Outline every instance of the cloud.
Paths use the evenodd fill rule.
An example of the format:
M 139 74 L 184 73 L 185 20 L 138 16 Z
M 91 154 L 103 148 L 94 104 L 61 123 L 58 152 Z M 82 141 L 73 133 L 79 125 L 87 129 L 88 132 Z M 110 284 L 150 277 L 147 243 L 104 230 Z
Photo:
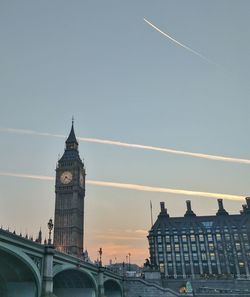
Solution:
M 193 152 L 185 151 L 162 147 L 152 146 L 140 144 L 129 143 L 117 141 L 94 138 L 77 137 L 79 141 L 109 145 L 136 149 L 140 149 L 160 152 L 186 156 L 211 160 L 216 161 L 220 161 L 250 165 L 250 159 L 244 159 L 235 157 L 231 157 L 219 155 L 215 155 Z M 10 128 L 0 128 L 0 132 L 4 132 L 11 133 L 31 135 L 51 137 L 66 138 L 65 135 L 40 132 L 35 131 L 31 130 L 16 129 Z
M 194 196 L 212 198 L 221 198 L 229 200 L 244 201 L 242 200 L 246 197 L 239 195 L 228 194 L 220 193 L 209 192 L 195 191 L 182 189 L 178 189 L 158 187 L 149 186 L 137 184 L 124 183 L 112 182 L 102 181 L 90 180 L 86 180 L 86 184 L 96 186 L 115 188 L 122 189 L 132 190 L 156 193 L 167 193 L 179 195 Z M 0 172 L 0 176 L 5 176 L 23 178 L 54 181 L 54 178 L 50 176 L 36 175 L 31 174 L 19 173 Z
M 164 32 L 157 27 L 145 18 L 144 17 L 144 21 L 153 28 L 166 37 L 176 44 L 187 50 L 192 53 L 207 61 L 208 62 L 216 65 L 215 63 L 198 52 L 183 44 L 178 41 L 165 32 Z

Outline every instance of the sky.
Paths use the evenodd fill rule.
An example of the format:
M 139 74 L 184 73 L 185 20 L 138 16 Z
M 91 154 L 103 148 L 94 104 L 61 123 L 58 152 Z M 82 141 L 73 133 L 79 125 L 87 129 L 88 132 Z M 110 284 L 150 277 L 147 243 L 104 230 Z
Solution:
M 224 206 L 231 213 L 239 213 L 245 197 L 250 195 L 250 141 L 249 134 L 250 120 L 249 113 L 250 39 L 249 0 L 169 1 L 128 0 L 42 1 L 1 1 L 0 3 L 0 159 L 0 224 L 5 228 L 36 236 L 41 226 L 44 236 L 48 236 L 46 225 L 50 217 L 53 217 L 55 200 L 54 187 L 55 166 L 59 155 L 63 155 L 65 139 L 70 130 L 72 114 L 75 119 L 75 131 L 80 140 L 79 150 L 87 171 L 87 179 L 85 205 L 85 247 L 94 261 L 98 257 L 97 251 L 102 247 L 104 261 L 126 261 L 126 256 L 131 253 L 131 262 L 141 264 L 148 256 L 147 233 L 151 226 L 150 215 L 150 200 L 153 206 L 153 219 L 157 219 L 160 201 L 164 201 L 170 216 L 182 216 L 185 211 L 185 201 L 190 198 L 194 212 L 198 215 L 216 214 L 217 204 L 216 198 L 224 197 Z M 112 141 L 135 145 L 118 145 Z M 204 154 L 218 157 L 204 157 Z M 222 158 L 229 157 L 235 161 Z M 149 22 L 160 30 L 155 29 Z

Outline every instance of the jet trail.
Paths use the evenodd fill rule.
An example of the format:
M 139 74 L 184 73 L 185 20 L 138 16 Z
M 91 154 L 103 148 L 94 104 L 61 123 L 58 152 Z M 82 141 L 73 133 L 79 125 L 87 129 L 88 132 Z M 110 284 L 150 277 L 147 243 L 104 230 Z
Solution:
M 201 153 L 184 151 L 161 147 L 151 146 L 139 144 L 129 143 L 117 141 L 101 139 L 94 138 L 90 138 L 76 137 L 80 141 L 94 143 L 104 144 L 130 148 L 147 150 L 173 154 L 188 156 L 196 158 L 209 159 L 207 160 L 220 161 L 229 162 L 243 164 L 250 164 L 250 159 L 245 159 L 218 155 L 214 155 Z M 31 130 L 16 129 L 10 128 L 0 128 L 0 132 L 6 132 L 10 133 L 23 134 L 41 136 L 55 137 L 62 138 L 66 138 L 66 136 L 64 135 L 39 132 Z
M 137 184 L 124 183 L 110 182 L 105 181 L 87 180 L 86 183 L 87 184 L 95 186 L 115 188 L 131 190 L 159 193 L 168 193 L 180 195 L 193 196 L 203 197 L 210 198 L 221 198 L 229 200 L 240 201 L 244 201 L 242 200 L 246 197 L 239 195 L 226 194 L 220 193 L 206 192 L 196 191 L 181 189 L 177 189 L 158 187 L 149 186 Z M 0 172 L 0 176 L 5 176 L 23 178 L 33 179 L 44 180 L 54 181 L 54 178 L 50 176 L 37 175 L 18 173 Z
M 204 56 L 196 51 L 185 45 L 179 42 L 168 34 L 164 32 L 157 27 L 145 18 L 144 17 L 144 21 L 153 28 L 166 37 L 178 45 L 182 47 L 192 53 L 196 55 L 210 63 L 215 64 L 215 63 Z

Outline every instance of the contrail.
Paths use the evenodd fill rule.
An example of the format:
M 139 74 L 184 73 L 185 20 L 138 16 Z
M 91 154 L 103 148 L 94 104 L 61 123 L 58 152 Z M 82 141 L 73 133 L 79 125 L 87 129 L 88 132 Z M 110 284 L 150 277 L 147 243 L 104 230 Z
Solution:
M 244 201 L 242 200 L 246 197 L 239 195 L 226 194 L 220 193 L 206 192 L 196 191 L 181 189 L 177 189 L 158 187 L 149 186 L 137 184 L 124 183 L 110 182 L 105 181 L 87 180 L 86 182 L 87 184 L 97 186 L 123 189 L 141 191 L 146 192 L 163 193 L 167 193 L 180 195 L 193 196 L 212 198 L 221 198 L 229 200 L 240 201 Z M 50 176 L 37 175 L 18 173 L 0 172 L 0 176 L 5 176 L 23 178 L 33 179 L 44 180 L 54 181 L 54 178 Z
M 178 45 L 184 48 L 190 52 L 196 55 L 210 63 L 215 64 L 215 63 L 204 56 L 196 51 L 185 45 L 179 42 L 168 34 L 164 32 L 157 27 L 145 18 L 144 17 L 144 21 L 148 24 L 153 28 L 172 41 Z
M 229 162 L 243 164 L 250 164 L 250 159 L 244 159 L 240 158 L 223 156 L 219 155 L 215 155 L 200 153 L 177 150 L 169 148 L 160 147 L 144 145 L 140 144 L 129 143 L 117 141 L 101 139 L 93 138 L 89 138 L 77 137 L 79 141 L 94 143 L 104 144 L 130 148 L 141 149 L 166 153 L 188 156 L 196 158 L 209 159 L 207 160 L 220 161 Z M 0 128 L 0 132 L 4 132 L 20 134 L 43 136 L 66 138 L 66 135 L 46 133 L 29 130 L 18 129 L 8 128 Z

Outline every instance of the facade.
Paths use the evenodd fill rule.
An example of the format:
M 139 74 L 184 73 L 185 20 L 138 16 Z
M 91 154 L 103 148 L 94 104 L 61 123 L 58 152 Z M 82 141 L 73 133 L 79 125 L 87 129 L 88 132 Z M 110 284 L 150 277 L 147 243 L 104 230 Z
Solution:
M 219 208 L 215 216 L 198 216 L 191 210 L 191 201 L 186 201 L 187 205 L 187 210 L 184 217 L 170 217 L 163 202 L 161 202 L 161 210 L 155 223 L 150 231 L 148 236 L 151 262 L 152 266 L 159 269 L 163 277 L 176 279 L 180 278 L 185 279 L 189 278 L 196 279 L 206 279 L 210 278 L 214 279 L 241 278 L 246 278 L 250 280 L 250 197 L 246 197 L 246 204 L 240 214 L 231 215 L 224 209 L 222 199 L 218 199 Z
M 73 121 L 70 133 L 67 139 L 64 153 L 58 162 L 56 170 L 56 181 L 55 188 L 56 198 L 55 200 L 54 245 L 56 249 L 64 252 L 78 256 L 82 256 L 83 250 L 84 226 L 84 208 L 85 186 L 85 170 L 84 165 L 79 156 L 78 143 L 75 135 Z

